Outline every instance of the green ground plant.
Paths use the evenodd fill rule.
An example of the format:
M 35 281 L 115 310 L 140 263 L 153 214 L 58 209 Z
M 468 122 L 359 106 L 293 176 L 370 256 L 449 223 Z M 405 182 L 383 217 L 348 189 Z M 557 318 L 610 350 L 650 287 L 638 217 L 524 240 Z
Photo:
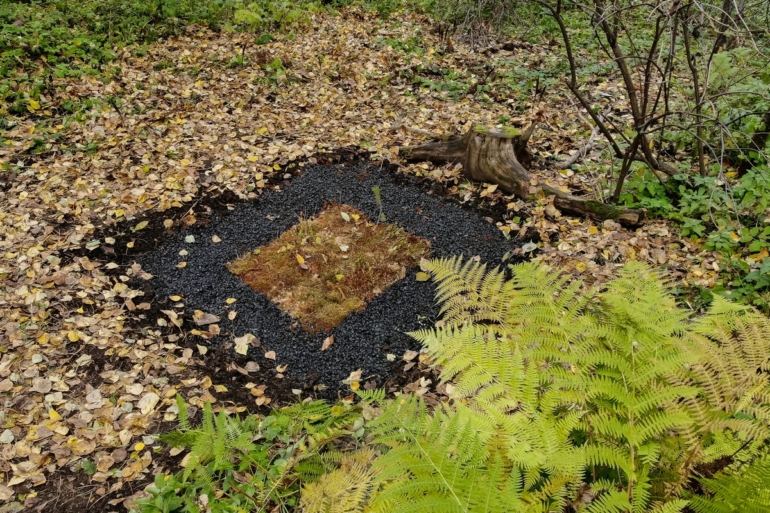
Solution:
M 505 280 L 503 271 L 488 271 L 479 264 L 452 259 L 431 262 L 427 269 L 436 277 L 443 316 L 439 327 L 414 333 L 442 370 L 442 379 L 451 383 L 453 403 L 430 411 L 419 398 L 407 395 L 389 402 L 364 396 L 365 403 L 380 407 L 379 415 L 367 424 L 368 442 L 383 454 L 370 464 L 368 498 L 358 511 L 433 511 L 491 511 L 675 512 L 688 506 L 699 512 L 722 511 L 720 504 L 738 503 L 751 494 L 756 512 L 770 506 L 770 490 L 766 488 L 768 425 L 770 417 L 770 321 L 750 309 L 717 298 L 707 314 L 694 318 L 678 306 L 656 274 L 638 264 L 628 264 L 618 278 L 602 289 L 581 294 L 577 283 L 540 265 L 528 264 L 513 267 L 513 280 Z M 334 487 L 324 475 L 316 485 L 306 485 L 302 505 L 310 508 L 322 490 Z M 709 464 L 719 472 L 701 481 L 705 494 L 692 487 Z M 730 488 L 746 472 L 746 490 Z
M 88 75 L 110 81 L 116 70 L 111 66 L 122 48 L 135 44 L 152 43 L 161 38 L 179 34 L 188 25 L 205 25 L 213 29 L 243 30 L 255 33 L 257 44 L 270 41 L 271 34 L 291 31 L 307 20 L 308 13 L 319 8 L 320 3 L 312 1 L 290 2 L 279 0 L 248 2 L 241 0 L 86 0 L 79 2 L 59 0 L 33 0 L 29 2 L 5 2 L 0 5 L 0 106 L 0 128 L 8 128 L 12 117 L 31 116 L 35 117 L 74 114 L 90 109 L 99 100 L 87 98 L 75 101 L 67 98 L 56 102 L 60 92 L 55 79 Z M 57 112 L 52 113 L 47 110 L 52 104 L 56 104 Z M 234 54 L 233 60 L 237 65 L 239 56 Z M 136 51 L 141 53 L 142 47 L 138 46 Z
M 439 368 L 451 400 L 430 409 L 420 396 L 407 394 L 386 400 L 384 390 L 361 392 L 359 407 L 312 402 L 278 410 L 263 420 L 253 416 L 241 420 L 205 411 L 201 429 L 191 429 L 180 401 L 180 431 L 164 438 L 173 445 L 191 448 L 185 469 L 178 475 L 158 478 L 151 497 L 140 502 L 140 512 L 195 511 L 202 493 L 211 512 L 237 506 L 242 511 L 261 511 L 270 504 L 307 512 L 377 512 L 381 511 L 650 513 L 747 511 L 756 513 L 770 508 L 769 468 L 770 414 L 770 320 L 750 308 L 716 297 L 706 314 L 696 315 L 679 307 L 661 278 L 641 264 L 627 264 L 614 281 L 586 292 L 572 278 L 533 263 L 510 266 L 511 280 L 502 269 L 489 271 L 477 262 L 451 258 L 423 264 L 436 281 L 442 317 L 435 328 L 412 333 Z
M 677 175 L 671 180 L 678 183 L 679 200 L 673 201 L 659 182 L 643 169 L 637 170 L 629 179 L 621 199 L 626 205 L 646 208 L 652 216 L 670 219 L 679 225 L 682 235 L 702 243 L 706 248 L 719 252 L 722 256 L 720 281 L 713 291 L 708 292 L 709 299 L 715 293 L 724 294 L 732 299 L 754 305 L 766 313 L 770 313 L 770 216 L 770 169 L 766 166 L 756 166 L 737 178 L 731 183 L 718 177 L 706 176 Z
M 183 470 L 176 474 L 159 474 L 150 490 L 151 497 L 136 502 L 135 509 L 141 513 L 204 512 L 286 511 L 294 509 L 298 503 L 300 479 L 315 475 L 321 465 L 320 451 L 340 437 L 355 438 L 361 424 L 359 407 L 341 404 L 332 406 L 322 401 L 303 402 L 286 408 L 276 409 L 264 419 L 251 414 L 245 417 L 229 416 L 222 412 L 214 414 L 209 403 L 204 407 L 201 426 L 194 428 L 188 416 L 188 408 L 181 397 L 177 397 L 179 412 L 179 429 L 160 438 L 171 446 L 188 449 Z

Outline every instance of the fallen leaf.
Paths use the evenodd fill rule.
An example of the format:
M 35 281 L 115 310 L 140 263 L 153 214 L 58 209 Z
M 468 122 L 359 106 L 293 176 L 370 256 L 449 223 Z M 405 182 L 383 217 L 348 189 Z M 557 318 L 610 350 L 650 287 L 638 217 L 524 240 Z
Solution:
M 96 447 L 96 443 L 92 440 L 82 439 L 78 439 L 75 443 L 71 448 L 73 454 L 80 456 L 84 456 L 89 454 L 93 452 Z
M 1 435 L 0 433 L 0 443 L 5 444 L 9 444 L 14 441 L 15 437 L 13 433 L 10 429 L 5 429 Z
M 198 326 L 202 326 L 219 322 L 220 318 L 217 316 L 209 313 L 205 313 L 199 310 L 194 311 L 193 320 Z
M 276 359 L 276 355 L 275 351 L 268 351 L 264 353 L 264 357 L 267 359 L 271 359 L 274 360 Z
M 333 345 L 334 341 L 334 336 L 332 335 L 333 336 L 326 337 L 323 342 L 321 349 L 321 351 L 325 351 L 327 350 Z
M 36 392 L 43 394 L 49 392 L 52 387 L 52 383 L 48 378 L 42 377 L 37 377 L 32 380 L 32 389 Z
M 149 392 L 138 401 L 137 406 L 144 415 L 146 415 L 153 411 L 155 407 L 159 402 L 160 398 L 157 394 L 153 392 Z
M 100 457 L 97 463 L 97 469 L 101 472 L 106 472 L 115 464 L 115 460 L 112 456 L 107 455 Z
M 249 347 L 256 338 L 252 333 L 248 333 L 240 337 L 234 338 L 235 346 L 235 351 L 239 354 L 246 355 Z
M 148 225 L 148 221 L 143 221 L 139 223 L 133 228 L 134 231 L 138 231 L 143 229 L 147 227 Z
M 344 384 L 349 384 L 360 381 L 362 377 L 363 370 L 362 369 L 358 369 L 358 370 L 351 372 L 349 376 L 344 380 L 341 382 Z
M 427 273 L 422 271 L 417 273 L 416 274 L 416 281 L 420 282 L 424 282 L 429 280 L 431 276 Z

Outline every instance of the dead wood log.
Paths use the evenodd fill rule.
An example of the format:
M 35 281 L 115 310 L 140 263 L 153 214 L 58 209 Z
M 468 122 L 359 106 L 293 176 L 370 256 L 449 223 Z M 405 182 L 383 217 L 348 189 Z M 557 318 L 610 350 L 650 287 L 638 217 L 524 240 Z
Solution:
M 505 191 L 523 199 L 530 199 L 539 195 L 554 196 L 554 206 L 560 210 L 574 214 L 604 219 L 612 219 L 626 226 L 639 226 L 644 222 L 645 216 L 642 210 L 624 208 L 606 204 L 586 197 L 576 196 L 545 184 L 531 185 L 531 178 L 523 163 L 530 160 L 527 143 L 534 130 L 534 124 L 523 132 L 513 128 L 490 129 L 477 125 L 463 135 L 454 135 L 443 141 L 402 148 L 400 153 L 403 158 L 412 161 L 429 161 L 437 164 L 454 163 L 461 163 L 464 176 L 473 180 L 496 184 Z

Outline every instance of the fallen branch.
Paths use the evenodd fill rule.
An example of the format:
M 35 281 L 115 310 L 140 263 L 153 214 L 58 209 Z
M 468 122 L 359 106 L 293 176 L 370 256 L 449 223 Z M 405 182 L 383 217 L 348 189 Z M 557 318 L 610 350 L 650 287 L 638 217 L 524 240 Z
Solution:
M 531 186 L 531 177 L 521 162 L 528 161 L 527 143 L 535 128 L 534 124 L 523 133 L 515 128 L 490 129 L 477 125 L 462 136 L 458 135 L 449 136 L 446 140 L 401 149 L 400 155 L 407 160 L 416 161 L 430 161 L 437 164 L 454 163 L 461 163 L 464 176 L 470 179 L 499 185 L 502 190 L 524 199 L 529 199 L 539 196 L 554 196 L 554 207 L 566 212 L 603 219 L 613 219 L 626 226 L 637 226 L 643 223 L 645 219 L 644 211 L 608 205 L 593 199 L 573 195 L 551 186 L 540 184 Z
M 594 127 L 590 136 L 585 145 L 565 160 L 557 163 L 554 165 L 555 169 L 567 169 L 579 161 L 587 155 L 595 145 L 595 140 L 599 132 L 599 127 Z

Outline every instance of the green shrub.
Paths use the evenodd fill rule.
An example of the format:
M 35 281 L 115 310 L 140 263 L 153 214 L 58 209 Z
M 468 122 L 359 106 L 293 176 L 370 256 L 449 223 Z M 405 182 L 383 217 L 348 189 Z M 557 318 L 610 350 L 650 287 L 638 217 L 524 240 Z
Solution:
M 721 178 L 707 176 L 677 175 L 671 180 L 678 192 L 678 201 L 672 201 L 661 184 L 647 171 L 640 169 L 628 179 L 621 199 L 626 205 L 647 208 L 652 215 L 667 218 L 679 224 L 682 235 L 702 243 L 706 249 L 717 251 L 722 255 L 721 278 L 713 292 L 727 295 L 729 298 L 750 304 L 770 314 L 770 169 L 765 165 L 756 165 L 730 184 Z
M 512 267 L 513 279 L 474 263 L 453 259 L 430 262 L 428 269 L 437 280 L 443 316 L 439 327 L 414 333 L 442 370 L 442 379 L 450 383 L 453 402 L 430 411 L 420 399 L 411 395 L 384 402 L 381 395 L 363 394 L 371 420 L 367 425 L 370 446 L 383 454 L 355 471 L 358 503 L 340 487 L 344 481 L 336 470 L 305 486 L 301 505 L 309 511 L 342 511 L 315 507 L 333 495 L 351 511 L 669 512 L 682 511 L 688 504 L 698 512 L 726 511 L 722 504 L 740 504 L 750 495 L 754 512 L 770 508 L 770 489 L 766 482 L 770 409 L 770 320 L 749 309 L 716 297 L 709 312 L 696 318 L 677 306 L 661 279 L 641 264 L 629 264 L 605 287 L 582 294 L 575 280 L 531 263 Z M 717 473 L 701 482 L 706 494 L 692 485 L 706 467 Z M 743 486 L 732 486 L 744 476 Z

